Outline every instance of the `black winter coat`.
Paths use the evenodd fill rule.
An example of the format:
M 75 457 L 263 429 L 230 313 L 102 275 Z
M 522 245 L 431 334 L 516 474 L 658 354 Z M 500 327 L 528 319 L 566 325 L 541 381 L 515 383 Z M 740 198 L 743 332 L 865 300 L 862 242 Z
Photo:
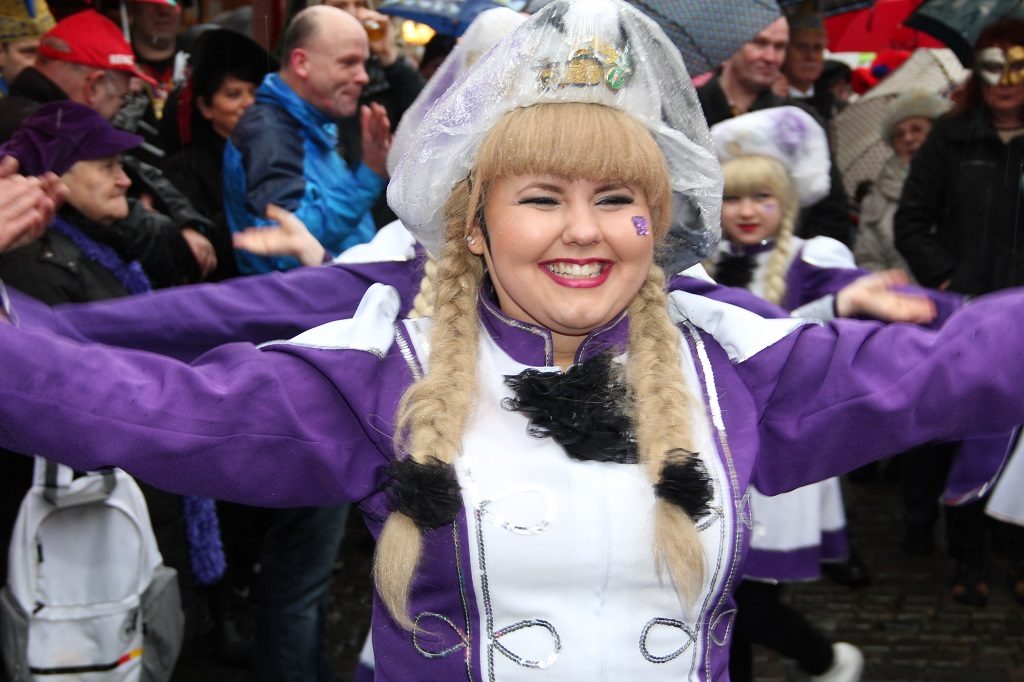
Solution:
M 188 198 L 196 210 L 211 219 L 212 225 L 205 231 L 215 250 L 218 260 L 216 269 L 206 277 L 208 281 L 218 281 L 239 276 L 232 240 L 223 205 L 223 184 L 222 180 L 223 156 L 226 140 L 218 135 L 206 121 L 199 122 L 193 118 L 193 141 L 163 160 L 161 167 L 165 176 Z
M 1024 137 L 1018 137 L 1005 144 L 997 135 L 986 110 L 937 121 L 932 131 L 913 159 L 894 221 L 895 245 L 908 263 L 915 277 L 925 286 L 937 286 L 948 280 L 952 291 L 973 295 L 1024 284 L 1024 214 L 1022 210 L 1022 183 L 1024 179 Z

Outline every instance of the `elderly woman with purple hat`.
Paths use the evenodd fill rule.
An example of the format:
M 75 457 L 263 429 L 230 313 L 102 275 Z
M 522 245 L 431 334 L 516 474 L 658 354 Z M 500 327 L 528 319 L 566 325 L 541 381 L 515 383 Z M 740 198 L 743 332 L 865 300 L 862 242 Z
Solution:
M 138 262 L 124 260 L 104 239 L 104 227 L 128 215 L 127 191 L 131 183 L 121 166 L 120 155 L 142 143 L 142 137 L 115 129 L 109 122 L 89 107 L 69 101 L 48 103 L 27 119 L 4 148 L 5 153 L 19 160 L 23 174 L 35 175 L 54 171 L 68 188 L 67 200 L 48 231 L 38 241 L 0 256 L 0 276 L 7 283 L 48 303 L 107 299 L 147 291 L 152 287 Z
M 0 151 L 17 159 L 25 175 L 57 174 L 67 187 L 67 199 L 46 231 L 38 240 L 0 255 L 0 280 L 48 304 L 94 301 L 150 292 L 152 288 L 148 276 L 137 260 L 125 260 L 110 243 L 110 224 L 127 216 L 129 209 L 126 194 L 131 183 L 122 168 L 120 155 L 142 143 L 142 137 L 115 129 L 105 118 L 87 106 L 67 100 L 44 104 L 24 122 Z M 213 502 L 208 498 L 181 497 L 143 485 L 155 534 L 165 562 L 186 577 L 183 596 L 187 603 L 190 583 L 212 584 L 223 573 L 224 565 Z M 33 459 L 22 457 L 4 457 L 0 459 L 0 547 L 7 548 L 18 505 L 32 482 Z M 0 561 L 0 583 L 6 579 L 7 560 Z

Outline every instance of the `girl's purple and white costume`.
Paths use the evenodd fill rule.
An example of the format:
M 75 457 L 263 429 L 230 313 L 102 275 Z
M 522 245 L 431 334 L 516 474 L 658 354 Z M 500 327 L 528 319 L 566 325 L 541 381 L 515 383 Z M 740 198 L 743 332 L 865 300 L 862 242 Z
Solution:
M 765 582 L 790 582 L 820 579 L 822 562 L 845 560 L 849 555 L 845 512 L 839 478 L 832 477 L 779 495 L 767 496 L 752 485 L 750 492 L 752 527 L 750 545 L 743 578 Z M 807 240 L 792 236 L 790 260 L 785 264 L 786 282 L 785 308 L 797 309 L 796 315 L 828 320 L 833 317 L 834 293 L 866 272 L 856 268 L 852 254 L 846 246 L 829 237 L 817 237 Z M 775 253 L 773 242 L 753 253 L 754 268 L 748 290 L 760 296 L 765 295 L 767 265 Z M 724 239 L 719 246 L 720 252 L 729 253 L 736 247 Z
M 412 589 L 410 612 L 423 629 L 414 636 L 398 628 L 376 602 L 373 632 L 378 677 L 392 680 L 521 679 L 725 679 L 733 604 L 730 594 L 739 579 L 749 538 L 749 490 L 752 483 L 772 494 L 824 479 L 919 442 L 1004 430 L 1024 419 L 1020 398 L 1024 365 L 1011 343 L 1024 329 L 1024 296 L 1006 293 L 966 305 L 940 331 L 839 320 L 826 326 L 770 318 L 689 292 L 706 284 L 678 277 L 669 299 L 679 329 L 685 369 L 700 408 L 696 423 L 702 458 L 714 479 L 714 513 L 700 521 L 707 565 L 706 580 L 692 613 L 684 611 L 664 573 L 656 571 L 650 535 L 651 487 L 635 466 L 571 461 L 557 446 L 527 437 L 524 418 L 499 408 L 503 374 L 552 365 L 551 337 L 546 330 L 506 318 L 487 299 L 481 301 L 481 395 L 458 467 L 465 505 L 455 524 L 425 534 L 422 567 Z M 145 353 L 83 345 L 0 324 L 5 369 L 0 375 L 0 441 L 7 447 L 59 459 L 82 470 L 113 464 L 175 492 L 208 495 L 262 505 L 297 506 L 356 501 L 375 535 L 390 512 L 381 485 L 394 454 L 392 438 L 397 400 L 421 370 L 427 321 L 398 321 L 399 295 L 389 287 L 373 286 L 353 320 L 328 323 L 288 341 L 263 345 L 231 344 L 205 354 L 191 365 Z M 577 360 L 624 346 L 628 319 L 621 319 L 587 338 Z

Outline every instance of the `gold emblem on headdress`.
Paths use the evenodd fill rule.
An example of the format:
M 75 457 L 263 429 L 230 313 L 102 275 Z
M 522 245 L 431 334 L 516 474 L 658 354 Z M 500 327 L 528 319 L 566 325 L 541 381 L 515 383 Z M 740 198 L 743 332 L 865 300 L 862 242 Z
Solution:
M 544 62 L 537 67 L 538 83 L 544 91 L 556 87 L 584 87 L 605 84 L 612 92 L 621 89 L 628 81 L 633 71 L 627 49 L 617 49 L 612 45 L 596 38 L 576 44 L 571 51 L 571 56 L 564 65 L 554 62 Z

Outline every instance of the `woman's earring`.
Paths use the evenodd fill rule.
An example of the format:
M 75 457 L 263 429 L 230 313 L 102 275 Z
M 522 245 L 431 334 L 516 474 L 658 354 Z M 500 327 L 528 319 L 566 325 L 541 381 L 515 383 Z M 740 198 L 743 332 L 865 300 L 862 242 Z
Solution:
M 467 244 L 471 246 L 475 244 L 476 240 L 474 236 L 472 235 L 467 235 L 465 238 Z

